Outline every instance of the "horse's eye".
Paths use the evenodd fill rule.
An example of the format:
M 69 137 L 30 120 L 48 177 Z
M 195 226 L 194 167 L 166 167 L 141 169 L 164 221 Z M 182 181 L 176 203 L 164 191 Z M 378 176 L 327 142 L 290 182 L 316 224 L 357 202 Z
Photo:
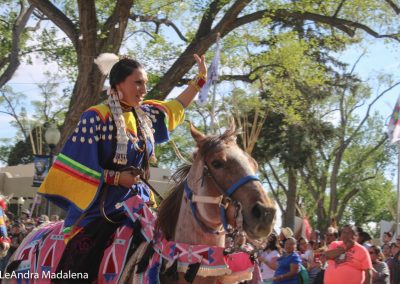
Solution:
M 211 164 L 215 169 L 219 169 L 223 167 L 223 163 L 221 161 L 215 160 L 217 161 L 213 161 Z

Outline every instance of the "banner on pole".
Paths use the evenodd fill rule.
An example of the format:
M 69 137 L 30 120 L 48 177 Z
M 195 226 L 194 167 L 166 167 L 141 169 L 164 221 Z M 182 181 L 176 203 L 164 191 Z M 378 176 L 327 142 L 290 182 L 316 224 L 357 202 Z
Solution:
M 388 126 L 388 130 L 389 138 L 391 143 L 395 143 L 399 141 L 400 141 L 400 94 L 399 96 L 390 119 L 389 125 Z
M 199 105 L 204 105 L 206 102 L 208 97 L 208 93 L 211 86 L 211 85 L 216 83 L 218 79 L 218 73 L 220 54 L 220 38 L 218 37 L 216 42 L 217 46 L 215 54 L 213 59 L 208 69 L 207 74 L 208 78 L 205 84 L 201 89 L 198 97 L 198 101 L 197 101 Z
M 34 158 L 34 166 L 33 187 L 40 187 L 41 184 L 47 175 L 48 172 L 50 167 L 50 156 L 46 155 L 35 155 Z

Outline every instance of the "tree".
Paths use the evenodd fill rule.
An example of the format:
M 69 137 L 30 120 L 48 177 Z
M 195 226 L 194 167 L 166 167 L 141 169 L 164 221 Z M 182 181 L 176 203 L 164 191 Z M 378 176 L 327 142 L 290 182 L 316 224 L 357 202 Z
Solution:
M 113 6 L 110 0 L 108 10 L 103 6 L 105 1 L 98 1 L 99 9 L 96 9 L 96 4 L 94 0 L 84 1 L 64 1 L 57 6 L 49 1 L 35 0 L 28 1 L 50 19 L 61 31 L 63 31 L 70 41 L 76 54 L 76 61 L 78 73 L 67 113 L 61 140 L 62 145 L 68 136 L 73 130 L 81 114 L 87 107 L 96 103 L 100 95 L 105 78 L 96 67 L 93 60 L 101 53 L 107 52 L 118 53 L 122 42 L 133 2 L 130 0 L 116 0 Z M 77 17 L 74 12 L 75 8 L 79 12 Z M 111 11 L 108 13 L 104 10 Z M 119 28 L 115 28 L 117 24 Z
M 352 4 L 345 1 L 304 1 L 296 2 L 276 1 L 272 2 L 243 0 L 227 1 L 217 0 L 190 4 L 190 27 L 183 33 L 177 27 L 182 26 L 186 27 L 184 17 L 189 15 L 176 5 L 167 4 L 154 11 L 155 3 L 161 3 L 151 1 L 145 4 L 139 1 L 133 5 L 132 1 L 120 0 L 114 3 L 109 1 L 64 1 L 56 6 L 49 1 L 30 0 L 30 2 L 64 32 L 71 42 L 76 54 L 78 73 L 65 123 L 61 144 L 65 142 L 66 137 L 71 133 L 83 110 L 97 101 L 104 79 L 93 64 L 93 59 L 101 52 L 119 52 L 129 20 L 143 22 L 144 32 L 150 36 L 149 42 L 153 44 L 153 50 L 159 46 L 171 46 L 171 42 L 161 36 L 160 26 L 165 24 L 173 27 L 179 37 L 183 42 L 180 47 L 177 59 L 167 66 L 167 70 L 155 78 L 153 87 L 150 94 L 153 98 L 164 99 L 174 87 L 183 83 L 182 79 L 194 64 L 192 53 L 205 53 L 215 41 L 218 33 L 223 38 L 233 35 L 243 35 L 250 45 L 259 46 L 262 41 L 259 36 L 252 39 L 250 29 L 265 30 L 261 35 L 276 34 L 283 30 L 294 30 L 304 33 L 310 30 L 332 45 L 337 38 L 353 37 L 357 35 L 355 31 L 361 30 L 377 38 L 397 39 L 397 35 L 391 33 L 393 29 L 391 24 L 396 18 L 389 14 L 395 10 L 393 5 L 371 1 L 362 1 L 354 0 Z M 265 73 L 265 68 L 248 64 L 244 70 L 249 72 L 233 75 L 229 78 L 239 78 L 251 81 L 256 71 Z M 374 21 L 374 26 L 384 21 L 381 29 L 377 31 L 364 24 L 365 20 Z M 149 23 L 155 24 L 154 32 L 148 32 Z M 174 23 L 167 17 L 172 14 L 180 25 Z M 106 13 L 104 7 L 112 7 L 111 13 Z M 165 13 L 166 17 L 158 17 L 158 12 Z M 73 13 L 76 6 L 79 15 Z M 130 35 L 137 34 L 138 30 L 134 30 Z M 152 8 L 148 14 L 145 7 Z M 131 11 L 132 6 L 136 12 Z
M 308 160 L 305 166 L 300 171 L 304 187 L 311 195 L 308 206 L 317 210 L 317 227 L 323 229 L 329 225 L 329 221 L 333 218 L 340 222 L 343 217 L 345 211 L 349 212 L 348 206 L 354 199 L 365 200 L 371 199 L 370 195 L 380 187 L 387 189 L 390 184 L 384 177 L 385 170 L 390 166 L 392 153 L 384 147 L 387 135 L 381 131 L 384 126 L 384 120 L 377 114 L 371 114 L 371 107 L 387 92 L 400 84 L 388 81 L 389 86 L 371 99 L 371 90 L 361 82 L 353 78 L 352 72 L 346 74 L 341 86 L 337 87 L 336 91 L 330 99 L 331 104 L 326 103 L 327 109 L 319 115 L 322 119 L 336 112 L 338 119 L 333 137 L 322 147 L 317 147 Z M 362 218 L 358 215 L 354 215 L 354 220 L 360 222 Z M 367 214 L 363 221 L 368 221 Z M 363 106 L 365 111 L 360 111 Z M 385 198 L 380 199 L 386 202 Z M 320 110 L 325 109 L 321 106 Z
M 32 148 L 29 138 L 28 140 L 22 141 L 18 141 L 11 149 L 8 156 L 7 162 L 8 166 L 12 166 L 21 164 L 25 164 L 32 163 L 33 161 L 33 155 Z
M 395 220 L 395 216 L 392 216 L 391 211 L 396 211 L 396 206 L 394 200 L 396 200 L 396 193 L 393 189 L 393 185 L 391 181 L 387 180 L 387 178 L 381 175 L 377 175 L 374 179 L 370 179 L 363 184 L 360 193 L 350 200 L 343 212 L 342 223 L 348 223 L 353 222 L 358 226 L 362 227 L 371 222 L 377 223 L 381 220 Z
M 45 152 L 44 129 L 47 124 L 51 122 L 58 124 L 59 122 L 64 120 L 65 109 L 67 105 L 69 97 L 59 91 L 59 76 L 46 73 L 48 80 L 45 84 L 39 84 L 38 86 L 41 91 L 41 100 L 36 100 L 31 102 L 34 107 L 36 112 L 31 119 L 28 118 L 25 107 L 27 98 L 24 94 L 12 92 L 11 89 L 4 87 L 0 97 L 0 105 L 5 110 L 0 110 L 0 112 L 11 116 L 14 120 L 10 123 L 18 130 L 17 135 L 14 140 L 16 141 L 15 145 L 10 144 L 9 141 L 3 145 L 0 151 L 0 159 L 7 162 L 10 165 L 25 164 L 33 161 L 33 154 L 42 154 Z
M 1 1 L 2 7 L 0 17 L 0 31 L 2 35 L 2 43 L 0 49 L 0 90 L 9 81 L 19 66 L 20 64 L 21 51 L 26 51 L 26 44 L 28 37 L 28 32 L 34 31 L 39 27 L 26 27 L 29 19 L 33 12 L 34 8 L 31 6 L 27 5 L 26 1 L 22 0 L 17 1 L 3 0 Z

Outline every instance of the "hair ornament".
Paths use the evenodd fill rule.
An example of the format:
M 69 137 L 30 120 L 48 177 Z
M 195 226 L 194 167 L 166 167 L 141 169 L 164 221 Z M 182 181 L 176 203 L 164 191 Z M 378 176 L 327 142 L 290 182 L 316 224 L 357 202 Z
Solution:
M 98 57 L 94 59 L 94 63 L 98 66 L 102 74 L 107 75 L 109 74 L 112 68 L 120 59 L 118 56 L 112 53 L 103 53 L 98 56 Z

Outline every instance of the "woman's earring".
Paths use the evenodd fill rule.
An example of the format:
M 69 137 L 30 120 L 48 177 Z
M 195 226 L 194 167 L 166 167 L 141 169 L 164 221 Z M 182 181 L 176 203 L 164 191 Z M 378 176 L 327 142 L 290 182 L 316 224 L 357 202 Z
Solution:
M 118 91 L 117 90 L 119 100 L 120 100 L 124 97 L 123 96 L 122 92 Z

